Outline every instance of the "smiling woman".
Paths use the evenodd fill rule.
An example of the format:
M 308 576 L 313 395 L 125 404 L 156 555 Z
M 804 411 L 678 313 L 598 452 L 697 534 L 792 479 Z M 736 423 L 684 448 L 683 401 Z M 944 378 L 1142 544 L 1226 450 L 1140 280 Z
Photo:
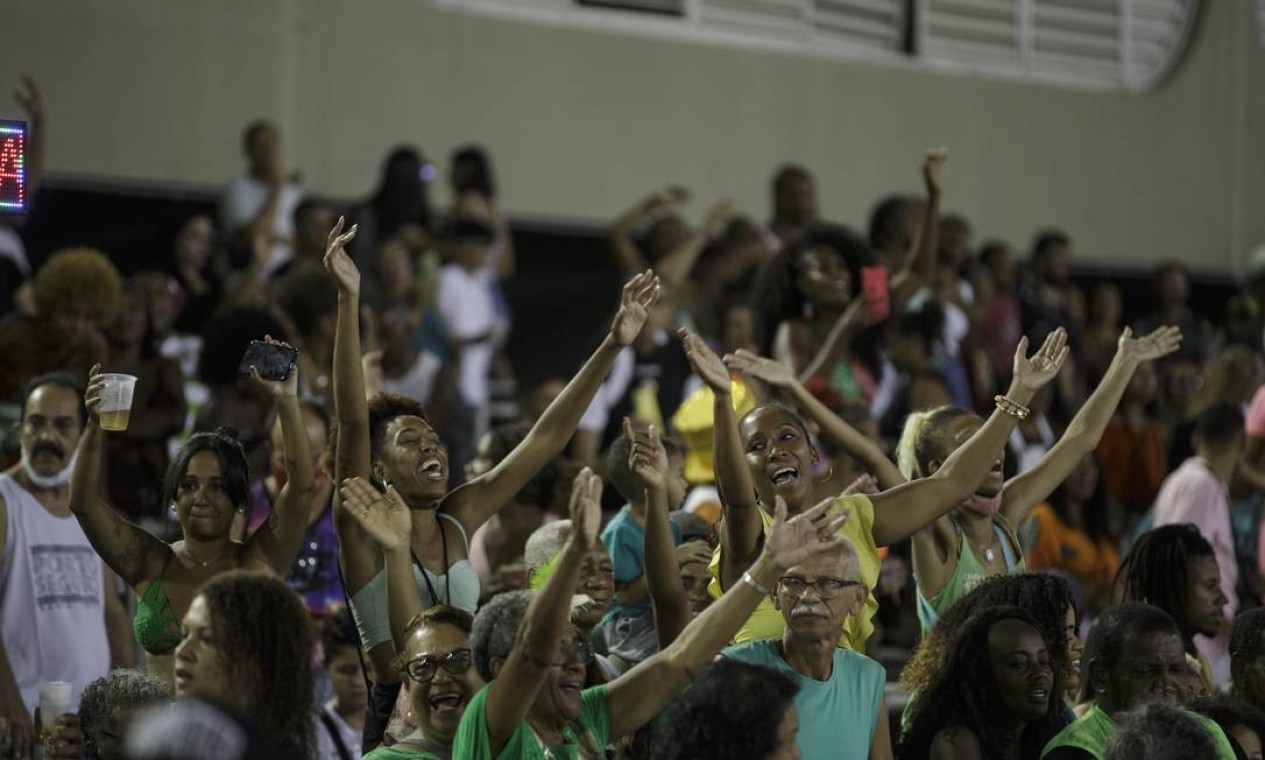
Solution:
M 261 570 L 283 575 L 294 561 L 307 524 L 308 508 L 314 486 L 314 468 L 297 396 L 297 373 L 292 367 L 286 380 L 265 382 L 255 372 L 255 380 L 266 388 L 276 403 L 288 457 L 286 463 L 287 480 L 278 497 L 273 519 L 243 545 L 230 539 L 235 516 L 246 510 L 249 474 L 243 447 L 232 430 L 223 429 L 195 434 L 182 448 L 168 469 L 161 492 L 180 524 L 183 538 L 170 545 L 128 521 L 101 496 L 104 432 L 97 421 L 103 384 L 100 368 L 95 366 L 85 400 L 91 419 L 80 440 L 71 485 L 70 506 L 98 554 L 139 596 L 134 625 L 137 638 L 148 654 L 148 671 L 169 681 L 172 677 L 172 653 L 181 639 L 178 626 L 201 585 L 219 574 L 237 568 Z

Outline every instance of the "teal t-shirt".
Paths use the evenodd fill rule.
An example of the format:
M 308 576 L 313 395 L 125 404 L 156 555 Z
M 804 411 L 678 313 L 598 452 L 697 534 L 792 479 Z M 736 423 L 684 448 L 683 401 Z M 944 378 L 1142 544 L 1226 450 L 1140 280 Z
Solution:
M 440 756 L 428 751 L 416 748 L 403 747 L 396 745 L 391 747 L 381 747 L 362 757 L 362 760 L 445 760 Z
M 645 571 L 645 529 L 631 514 L 629 505 L 625 506 L 607 523 L 600 536 L 612 560 L 615 584 L 625 584 L 643 575 Z M 613 598 L 611 608 L 607 615 L 607 619 L 619 616 L 651 614 L 651 602 L 648 596 L 645 600 L 633 605 L 623 605 Z M 674 544 L 680 544 L 680 532 L 677 523 L 669 521 Z
M 779 654 L 774 640 L 763 640 L 730 647 L 721 652 L 724 657 L 769 667 L 791 675 L 800 687 L 794 701 L 798 716 L 799 726 L 797 738 L 802 760 L 868 760 L 871 742 L 880 711 L 885 712 L 886 671 L 879 663 L 857 652 L 841 648 L 835 650 L 831 677 L 823 682 L 805 676 L 792 669 Z
M 471 700 L 465 710 L 454 740 L 453 757 L 465 760 L 546 760 L 545 752 L 537 737 L 525 720 L 519 727 L 498 755 L 492 755 L 486 715 L 489 685 L 479 691 Z M 549 750 L 554 760 L 599 760 L 605 758 L 605 748 L 610 742 L 609 706 L 606 685 L 589 688 L 583 691 L 580 715 L 564 730 L 564 744 L 549 746 Z

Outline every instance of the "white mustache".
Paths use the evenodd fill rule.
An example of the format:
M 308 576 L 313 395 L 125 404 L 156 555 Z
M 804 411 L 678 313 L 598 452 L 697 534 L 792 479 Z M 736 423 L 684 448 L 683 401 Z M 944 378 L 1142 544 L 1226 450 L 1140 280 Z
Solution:
M 805 616 L 812 616 L 829 617 L 829 609 L 823 604 L 800 604 L 792 609 L 791 616 L 793 618 Z

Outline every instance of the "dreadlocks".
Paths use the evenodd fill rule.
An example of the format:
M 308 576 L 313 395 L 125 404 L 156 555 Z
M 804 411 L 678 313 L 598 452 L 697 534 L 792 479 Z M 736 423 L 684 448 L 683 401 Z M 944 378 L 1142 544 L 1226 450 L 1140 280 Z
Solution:
M 1014 755 L 1003 744 L 1002 732 L 996 731 L 998 716 L 1005 711 L 995 689 L 990 658 L 989 633 L 996 624 L 1008 620 L 1018 620 L 1041 632 L 1041 626 L 1034 617 L 1020 607 L 1001 606 L 984 609 L 970 619 L 952 640 L 947 660 L 936 674 L 926 692 L 913 706 L 909 730 L 897 753 L 899 760 L 923 760 L 929 756 L 932 740 L 941 729 L 956 726 L 972 731 L 979 742 L 981 756 L 996 760 L 1011 760 L 1016 757 L 1037 757 L 1045 746 L 1066 724 L 1062 699 L 1063 671 L 1052 663 L 1053 682 L 1046 714 L 1023 727 Z M 1052 660 L 1056 649 L 1047 641 L 1047 647 Z
M 1188 561 L 1195 557 L 1214 557 L 1213 549 L 1193 525 L 1177 524 L 1157 528 L 1143 535 L 1132 548 L 1122 563 L 1115 578 L 1118 585 L 1123 577 L 1125 601 L 1146 602 L 1168 613 L 1177 624 L 1188 652 L 1195 652 L 1193 638 L 1197 631 L 1188 617 Z

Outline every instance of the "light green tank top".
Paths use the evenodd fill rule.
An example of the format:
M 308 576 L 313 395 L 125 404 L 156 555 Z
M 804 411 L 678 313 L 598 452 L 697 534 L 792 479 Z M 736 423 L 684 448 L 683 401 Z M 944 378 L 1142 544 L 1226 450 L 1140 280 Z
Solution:
M 1104 760 L 1110 741 L 1119 728 L 1118 724 L 1095 704 L 1081 717 L 1066 727 L 1050 741 L 1042 751 L 1043 758 L 1058 748 L 1065 747 L 1080 749 L 1092 755 L 1097 760 Z M 1191 717 L 1209 732 L 1217 749 L 1217 760 L 1234 760 L 1236 756 L 1227 738 L 1221 728 L 1211 720 L 1199 714 L 1186 712 Z
M 926 635 L 941 614 L 972 590 L 982 581 L 992 575 L 978 560 L 970 548 L 959 522 L 950 515 L 951 521 L 958 537 L 959 551 L 954 573 L 944 587 L 930 598 L 925 597 L 920 584 L 916 588 L 919 618 L 922 626 L 922 635 Z M 999 520 L 994 519 L 993 526 L 1001 544 L 1007 573 L 1016 574 L 1027 571 L 1022 555 L 1016 551 L 1016 545 L 1011 533 Z

